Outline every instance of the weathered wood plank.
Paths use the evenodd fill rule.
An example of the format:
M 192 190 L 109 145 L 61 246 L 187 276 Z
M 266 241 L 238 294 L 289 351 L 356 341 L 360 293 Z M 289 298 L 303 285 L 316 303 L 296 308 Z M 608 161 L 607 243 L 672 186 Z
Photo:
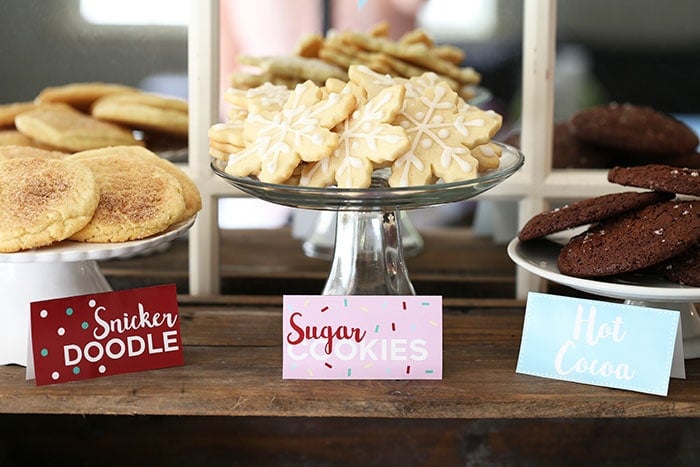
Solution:
M 183 305 L 183 337 L 185 341 L 185 366 L 38 388 L 24 380 L 24 368 L 9 366 L 0 368 L 0 413 L 240 416 L 409 418 L 434 419 L 448 418 L 477 419 L 546 418 L 553 419 L 589 418 L 700 417 L 700 360 L 687 360 L 687 380 L 671 380 L 668 398 L 532 377 L 515 373 L 523 315 L 522 308 L 470 308 L 467 312 L 447 311 L 444 320 L 444 378 L 440 381 L 321 381 L 281 379 L 281 316 L 277 307 L 239 306 L 231 309 L 208 305 L 200 307 Z
M 1 460 L 2 466 L 48 465 L 98 465 L 102 466 L 153 465 L 181 466 L 218 465 L 254 466 L 267 465 L 379 466 L 534 465 L 696 465 L 700 455 L 700 443 L 695 442 L 700 424 L 700 419 L 662 418 L 556 420 L 488 420 L 386 419 L 239 417 L 79 416 L 5 415 L 0 418 Z

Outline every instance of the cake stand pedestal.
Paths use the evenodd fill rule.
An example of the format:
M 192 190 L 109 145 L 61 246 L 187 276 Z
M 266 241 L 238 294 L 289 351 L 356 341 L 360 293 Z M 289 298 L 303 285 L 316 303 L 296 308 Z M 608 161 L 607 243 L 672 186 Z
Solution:
M 430 207 L 469 199 L 499 184 L 518 170 L 525 163 L 522 153 L 510 146 L 503 145 L 500 168 L 473 179 L 460 182 L 411 187 L 392 188 L 387 186 L 388 169 L 375 171 L 371 187 L 365 189 L 321 188 L 263 183 L 252 177 L 234 177 L 225 172 L 226 162 L 214 159 L 211 165 L 214 172 L 235 187 L 257 198 L 274 203 L 297 208 L 337 212 L 335 239 L 331 268 L 328 279 L 322 293 L 326 295 L 410 295 L 415 293 L 406 268 L 400 218 L 402 210 Z
M 307 240 L 302 243 L 302 249 L 307 257 L 325 260 L 332 260 L 335 246 L 336 227 L 338 222 L 337 216 L 337 212 L 327 211 L 322 211 L 318 216 L 314 223 L 314 228 L 312 233 Z M 398 214 L 402 240 L 403 253 L 405 257 L 411 257 L 416 256 L 422 252 L 424 247 L 424 241 L 420 234 L 413 224 L 405 211 L 399 211 Z
M 319 214 L 314 222 L 312 234 L 302 244 L 302 249 L 305 255 L 312 258 L 328 260 L 333 260 L 335 241 L 335 228 L 337 224 L 337 212 L 325 211 Z M 413 224 L 405 211 L 397 211 L 402 239 L 402 248 L 404 257 L 414 257 L 423 251 L 424 243 L 420 234 Z M 493 99 L 493 95 L 489 89 L 479 86 L 471 86 L 472 96 L 467 102 L 469 105 L 483 107 Z

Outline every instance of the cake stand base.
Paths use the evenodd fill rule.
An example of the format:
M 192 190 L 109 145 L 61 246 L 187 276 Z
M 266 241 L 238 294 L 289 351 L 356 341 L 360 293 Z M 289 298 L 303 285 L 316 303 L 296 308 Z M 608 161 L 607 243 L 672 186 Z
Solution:
M 102 274 L 95 260 L 70 262 L 48 262 L 0 263 L 0 294 L 5 302 L 3 311 L 0 315 L 0 365 L 13 364 L 26 366 L 29 349 L 30 303 L 36 301 L 90 293 L 111 291 L 111 287 Z
M 336 229 L 331 270 L 323 292 L 324 295 L 416 295 L 408 276 L 404 259 L 406 245 L 402 244 L 402 211 L 438 206 L 468 200 L 496 186 L 517 171 L 525 163 L 523 154 L 511 146 L 497 143 L 503 149 L 498 168 L 468 180 L 419 186 L 389 187 L 387 182 L 391 171 L 387 168 L 374 170 L 370 188 L 314 187 L 266 183 L 251 177 L 237 177 L 226 173 L 226 162 L 215 158 L 210 165 L 214 173 L 230 183 L 239 190 L 266 201 L 295 208 L 337 212 Z

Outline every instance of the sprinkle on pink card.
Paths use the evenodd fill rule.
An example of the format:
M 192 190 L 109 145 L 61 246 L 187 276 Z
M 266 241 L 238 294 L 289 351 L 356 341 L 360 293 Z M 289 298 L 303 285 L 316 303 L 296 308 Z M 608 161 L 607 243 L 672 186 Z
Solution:
M 184 363 L 175 285 L 158 286 L 91 294 L 32 302 L 30 308 L 32 355 L 32 371 L 37 385 L 53 384 L 117 374 L 183 365 Z
M 284 296 L 283 307 L 283 379 L 442 379 L 442 296 L 295 296 Z

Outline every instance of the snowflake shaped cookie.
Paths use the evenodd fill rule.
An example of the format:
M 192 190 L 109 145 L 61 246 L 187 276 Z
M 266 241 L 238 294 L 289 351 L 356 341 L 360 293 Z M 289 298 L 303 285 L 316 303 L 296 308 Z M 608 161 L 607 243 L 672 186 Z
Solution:
M 267 82 L 253 88 L 246 89 L 228 88 L 224 95 L 224 99 L 231 104 L 233 110 L 244 110 L 247 112 L 255 112 L 259 113 L 266 112 L 276 112 L 282 109 L 289 97 L 292 91 L 285 86 L 281 85 L 277 85 Z
M 209 136 L 210 140 L 239 147 L 245 147 L 244 134 L 244 123 L 247 116 L 250 112 L 261 113 L 273 113 L 281 111 L 292 91 L 284 86 L 265 83 L 257 87 L 244 90 L 235 88 L 230 88 L 225 91 L 224 98 L 231 106 L 227 114 L 228 122 L 214 124 L 209 130 Z
M 369 98 L 372 98 L 382 90 L 397 84 L 403 84 L 409 80 L 402 78 L 392 77 L 391 75 L 379 73 L 364 65 L 351 65 L 348 70 L 348 74 L 350 81 L 355 83 L 365 89 Z
M 356 104 L 356 98 L 350 93 L 331 93 L 325 98 L 320 88 L 308 80 L 296 86 L 280 112 L 249 113 L 244 124 L 245 149 L 229 157 L 226 172 L 235 176 L 257 175 L 259 180 L 270 183 L 281 183 L 289 179 L 300 162 L 314 162 L 329 156 L 338 145 L 338 135 L 330 130 L 347 117 Z
M 240 152 L 246 145 L 244 137 L 244 124 L 249 112 L 266 113 L 280 112 L 292 91 L 284 86 L 265 83 L 254 88 L 246 89 L 228 88 L 223 97 L 230 105 L 227 115 L 228 121 L 214 124 L 209 128 L 208 133 L 210 143 L 209 153 L 214 157 L 228 161 L 230 154 Z
M 401 85 L 394 85 L 383 90 L 371 99 L 367 99 L 364 91 L 351 82 L 346 86 L 351 89 L 358 99 L 358 107 L 347 120 L 343 121 L 334 129 L 339 135 L 339 144 L 331 156 L 314 163 L 306 165 L 303 169 L 299 184 L 322 187 L 334 184 L 341 188 L 368 188 L 371 183 L 371 176 L 376 164 L 393 161 L 408 148 L 409 142 L 405 129 L 391 124 L 403 104 L 405 87 Z
M 415 78 L 411 78 L 406 84 L 406 94 L 403 107 L 395 121 L 404 128 L 411 141 L 410 149 L 393 163 L 389 186 L 399 187 L 430 184 L 439 179 L 449 183 L 474 178 L 477 174 L 478 162 L 470 153 L 470 148 L 487 143 L 500 128 L 501 122 L 500 116 L 494 112 L 486 112 L 476 107 L 467 105 L 451 87 L 434 74 L 429 72 Z

